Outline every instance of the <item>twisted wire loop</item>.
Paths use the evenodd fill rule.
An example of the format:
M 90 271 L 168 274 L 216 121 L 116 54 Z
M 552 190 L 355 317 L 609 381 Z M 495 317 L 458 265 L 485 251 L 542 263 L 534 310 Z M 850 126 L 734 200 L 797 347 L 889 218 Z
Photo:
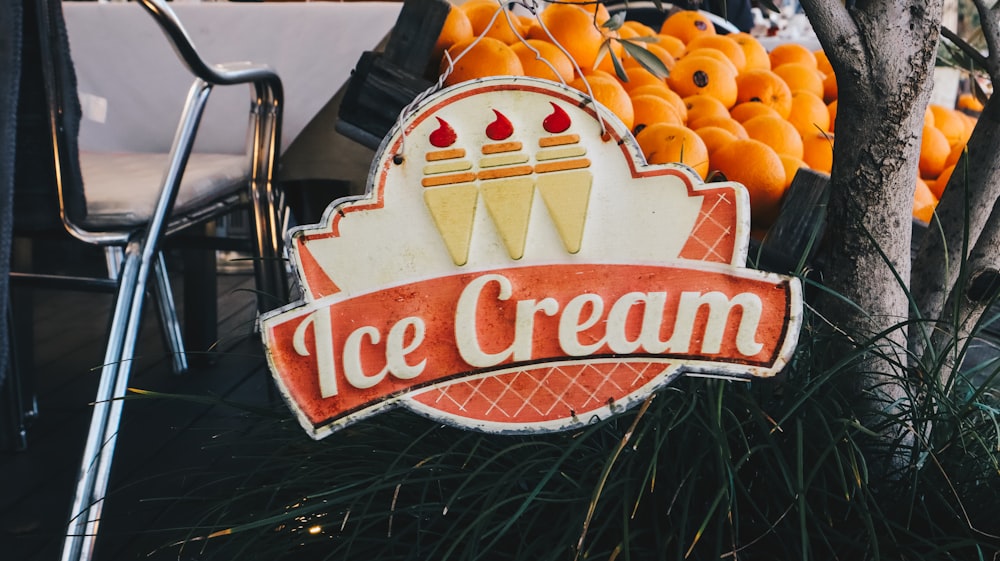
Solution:
M 540 16 L 542 9 L 539 0 L 518 0 L 511 2 L 496 1 L 497 7 L 488 23 L 480 34 L 453 59 L 447 49 L 444 54 L 445 67 L 434 84 L 420 93 L 400 111 L 396 123 L 401 135 L 399 151 L 393 158 L 393 162 L 398 165 L 403 163 L 407 133 L 405 123 L 423 101 L 443 88 L 446 80 L 454 70 L 455 64 L 480 42 L 502 13 L 506 19 L 508 24 L 521 43 L 534 53 L 536 59 L 547 65 L 562 84 L 569 87 L 552 63 L 543 56 L 518 30 L 512 19 L 511 10 L 504 9 L 507 4 L 523 7 L 532 16 L 549 39 L 571 62 L 576 73 L 584 84 L 589 102 L 593 104 L 600 124 L 602 137 L 607 137 L 606 117 L 608 110 L 596 102 L 593 90 L 584 72 L 569 52 L 552 34 Z M 587 4 L 599 2 L 584 2 Z

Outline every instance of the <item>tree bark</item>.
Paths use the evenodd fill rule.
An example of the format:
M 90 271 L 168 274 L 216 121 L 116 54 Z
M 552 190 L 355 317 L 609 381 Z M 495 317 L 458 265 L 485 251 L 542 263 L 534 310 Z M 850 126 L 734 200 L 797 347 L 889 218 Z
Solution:
M 871 342 L 877 340 L 879 349 L 861 355 L 851 382 L 870 399 L 870 410 L 861 414 L 863 421 L 873 422 L 907 397 L 901 366 L 906 364 L 906 323 L 909 310 L 907 292 L 910 276 L 911 216 L 924 114 L 929 99 L 943 0 L 855 0 L 850 8 L 831 0 L 800 0 L 835 71 L 840 87 L 825 247 L 821 248 L 824 285 L 855 305 L 845 305 L 842 299 L 824 294 L 815 305 L 834 328 L 852 338 L 856 348 L 873 348 Z
M 945 304 L 942 319 L 931 337 L 931 348 L 935 353 L 934 358 L 940 360 L 941 382 L 944 386 L 949 385 L 953 376 L 961 365 L 961 358 L 965 347 L 978 328 L 980 320 L 988 305 L 993 302 L 1000 287 L 1000 204 L 994 204 L 990 217 L 968 257 L 964 270 Z

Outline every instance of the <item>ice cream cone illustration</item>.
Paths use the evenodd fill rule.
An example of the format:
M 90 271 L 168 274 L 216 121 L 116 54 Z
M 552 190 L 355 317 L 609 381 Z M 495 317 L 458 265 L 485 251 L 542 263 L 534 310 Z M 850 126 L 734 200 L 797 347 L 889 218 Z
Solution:
M 586 157 L 586 148 L 579 143 L 579 134 L 565 134 L 571 124 L 569 116 L 555 102 L 550 102 L 554 110 L 543 122 L 543 128 L 552 135 L 539 138 L 539 150 L 535 156 L 536 185 L 567 251 L 574 254 L 580 251 L 586 219 L 593 175 L 588 169 L 592 163 Z
M 522 151 L 522 142 L 509 140 L 513 134 L 513 127 L 508 119 L 495 109 L 496 120 L 486 127 L 487 137 L 495 142 L 483 145 L 477 176 L 480 181 L 480 188 L 486 207 L 510 257 L 519 260 L 524 252 L 534 192 L 534 182 L 532 176 L 532 166 L 528 164 L 529 156 Z
M 422 183 L 425 203 L 454 263 L 459 266 L 467 263 L 479 192 L 475 183 L 475 173 L 471 171 L 472 163 L 465 158 L 465 148 L 450 148 L 456 140 L 456 134 L 447 122 L 438 118 L 440 126 L 430 136 L 431 145 L 440 149 L 427 152 L 424 157 L 428 163 L 424 166 Z

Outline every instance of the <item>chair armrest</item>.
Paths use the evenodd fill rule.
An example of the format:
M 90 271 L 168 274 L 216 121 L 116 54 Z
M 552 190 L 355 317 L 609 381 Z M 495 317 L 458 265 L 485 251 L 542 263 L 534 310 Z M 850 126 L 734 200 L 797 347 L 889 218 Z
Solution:
M 272 82 L 280 88 L 280 79 L 273 69 L 265 64 L 258 64 L 250 62 L 230 62 L 207 66 L 208 71 L 212 74 L 207 76 L 201 73 L 195 72 L 198 77 L 213 85 L 229 85 L 258 82 Z
M 139 0 L 143 7 L 154 19 L 167 37 L 178 56 L 194 75 L 212 85 L 229 85 L 251 83 L 268 84 L 279 99 L 281 94 L 281 82 L 277 74 L 267 66 L 247 63 L 207 64 L 201 57 L 179 19 L 163 0 Z
M 272 180 L 277 155 L 280 154 L 281 123 L 284 104 L 282 84 L 276 72 L 264 65 L 242 62 L 209 65 L 201 58 L 179 19 L 163 0 L 139 0 L 143 7 L 154 18 L 182 61 L 195 76 L 181 118 L 170 153 L 170 163 L 158 201 L 147 231 L 149 246 L 155 248 L 164 232 L 165 221 L 172 212 L 182 176 L 193 147 L 195 135 L 210 91 L 214 85 L 250 84 L 253 100 L 247 145 L 251 163 L 249 187 L 255 234 L 255 271 L 257 289 L 262 293 L 277 296 L 283 303 L 288 293 L 288 282 L 283 263 L 281 215 L 281 197 Z M 259 303 L 262 312 L 270 307 L 262 299 Z

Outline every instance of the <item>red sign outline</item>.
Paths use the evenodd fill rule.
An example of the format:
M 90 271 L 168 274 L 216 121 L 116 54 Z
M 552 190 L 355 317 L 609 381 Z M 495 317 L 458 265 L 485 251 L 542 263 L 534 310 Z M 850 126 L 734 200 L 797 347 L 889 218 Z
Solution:
M 741 378 L 773 375 L 785 366 L 797 340 L 802 306 L 799 280 L 745 268 L 749 228 L 747 193 L 739 185 L 728 183 L 705 185 L 684 165 L 647 166 L 624 125 L 564 86 L 534 79 L 493 78 L 446 89 L 424 103 L 384 143 L 373 165 L 369 196 L 333 202 L 320 223 L 291 231 L 291 258 L 304 292 L 302 301 L 261 316 L 260 327 L 275 381 L 306 431 L 316 438 L 389 408 L 403 405 L 422 415 L 475 430 L 504 433 L 564 430 L 629 408 L 682 373 Z M 581 192 L 604 205 L 586 209 L 586 228 L 591 228 L 630 186 L 607 180 L 604 165 L 627 175 L 655 199 L 681 183 L 680 210 L 662 218 L 679 222 L 685 239 L 659 241 L 676 253 L 659 258 L 657 248 L 635 247 L 656 236 L 633 236 L 620 262 L 606 233 L 596 253 L 592 234 L 581 247 L 569 242 L 549 199 L 543 201 L 557 228 L 517 223 L 517 214 L 497 216 L 487 191 L 497 184 L 505 189 L 528 187 L 529 205 L 541 206 L 534 182 L 548 169 L 569 170 L 596 187 Z M 488 107 L 509 135 L 526 120 L 512 124 L 498 106 L 506 99 L 515 112 L 548 102 L 557 111 L 569 111 L 576 128 L 558 137 L 539 131 L 501 139 L 482 137 L 482 157 L 473 165 L 465 150 L 420 143 L 426 132 Z M 471 194 L 480 223 L 488 213 L 499 233 L 454 235 L 431 206 L 421 209 L 414 201 L 432 204 L 428 191 L 453 184 Z M 406 216 L 429 232 L 436 225 L 454 262 L 445 265 L 440 242 L 390 232 L 401 220 L 389 221 L 389 194 L 397 206 L 407 196 Z M 642 208 L 647 200 L 635 194 L 616 220 L 626 228 L 659 227 L 657 212 Z M 557 229 L 569 254 L 553 258 Z M 700 354 L 679 350 L 683 342 L 702 345 Z M 380 229 L 360 229 L 373 216 L 381 217 Z M 520 138 L 537 139 L 538 149 L 531 155 Z M 356 280 L 342 260 L 365 269 Z M 450 143 L 470 132 L 438 134 Z M 362 239 L 366 248 L 346 244 L 347 239 Z M 438 264 L 424 271 L 421 258 Z M 716 310 L 725 307 L 721 328 Z M 492 251 L 495 257 L 483 261 L 481 254 Z M 530 236 L 551 238 L 536 244 Z M 344 231 L 349 220 L 356 230 Z

